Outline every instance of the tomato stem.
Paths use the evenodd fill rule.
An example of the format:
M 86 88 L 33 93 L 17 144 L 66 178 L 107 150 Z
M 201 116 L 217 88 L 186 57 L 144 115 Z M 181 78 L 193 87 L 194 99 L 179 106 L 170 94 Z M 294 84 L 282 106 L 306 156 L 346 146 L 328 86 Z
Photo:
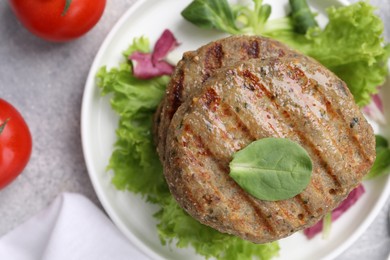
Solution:
M 64 8 L 61 14 L 61 16 L 65 16 L 69 8 L 72 1 L 73 0 L 66 0 Z
M 0 135 L 2 133 L 6 125 L 10 119 L 11 118 L 7 118 L 0 126 Z

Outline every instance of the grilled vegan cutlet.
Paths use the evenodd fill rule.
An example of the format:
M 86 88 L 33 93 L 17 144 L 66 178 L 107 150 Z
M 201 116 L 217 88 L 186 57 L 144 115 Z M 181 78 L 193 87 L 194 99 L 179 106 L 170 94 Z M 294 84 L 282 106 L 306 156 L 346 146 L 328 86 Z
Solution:
M 280 239 L 314 224 L 334 208 L 359 184 L 363 177 L 370 169 L 375 158 L 375 141 L 372 129 L 365 119 L 344 82 L 337 78 L 334 74 L 312 59 L 296 53 L 278 43 L 274 45 L 277 53 L 283 50 L 284 54 L 260 58 L 246 57 L 214 70 L 205 78 L 198 78 L 199 82 L 184 85 L 177 103 L 171 101 L 170 97 L 176 98 L 168 88 L 167 96 L 156 117 L 156 130 L 164 126 L 166 131 L 163 135 L 157 131 L 159 150 L 164 169 L 164 174 L 171 192 L 182 208 L 197 220 L 222 232 L 232 234 L 256 243 L 264 243 Z M 305 190 L 293 198 L 277 201 L 265 201 L 254 198 L 240 187 L 229 175 L 229 164 L 234 153 L 242 149 L 252 142 L 267 137 L 287 138 L 300 144 L 309 154 L 313 162 L 312 178 Z M 238 41 L 241 47 L 245 41 L 253 41 L 254 37 L 241 36 L 228 38 L 221 41 Z M 175 85 L 183 65 L 178 64 L 170 85 Z M 197 75 L 205 69 L 193 65 Z M 226 49 L 223 56 L 228 56 L 230 52 Z M 260 36 L 258 41 L 268 41 Z

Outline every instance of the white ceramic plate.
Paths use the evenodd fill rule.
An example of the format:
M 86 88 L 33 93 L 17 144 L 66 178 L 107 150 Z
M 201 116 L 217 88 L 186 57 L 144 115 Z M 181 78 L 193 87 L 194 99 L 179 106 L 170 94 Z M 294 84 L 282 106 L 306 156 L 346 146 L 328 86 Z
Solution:
M 146 203 L 139 197 L 127 192 L 116 190 L 111 183 L 111 173 L 105 170 L 112 152 L 118 118 L 116 114 L 111 110 L 108 97 L 101 97 L 95 83 L 95 75 L 98 69 L 104 65 L 108 67 L 116 66 L 122 59 L 121 52 L 126 49 L 134 37 L 145 35 L 154 43 L 164 29 L 169 28 L 181 43 L 178 51 L 191 50 L 225 35 L 214 31 L 199 29 L 184 20 L 179 14 L 188 4 L 190 0 L 140 0 L 131 7 L 117 23 L 105 40 L 96 56 L 90 71 L 85 88 L 82 107 L 82 142 L 87 167 L 95 190 L 103 206 L 110 217 L 127 238 L 147 255 L 153 259 L 202 259 L 199 255 L 195 254 L 193 249 L 178 249 L 173 246 L 162 246 L 158 238 L 156 227 L 156 222 L 152 215 L 157 210 L 156 206 Z M 390 179 L 385 177 L 365 183 L 366 193 L 362 199 L 342 217 L 333 224 L 330 237 L 324 241 L 320 236 L 308 241 L 300 232 L 280 241 L 281 250 L 279 259 L 331 259 L 337 256 L 354 242 L 364 231 L 373 220 L 384 204 L 386 199 L 390 193 Z M 275 17 L 283 16 L 286 12 L 287 0 L 269 1 L 273 8 L 271 19 Z M 324 10 L 327 6 L 345 4 L 335 0 L 328 0 L 312 6 L 319 14 L 320 23 L 325 21 Z M 379 130 L 378 126 L 374 127 Z

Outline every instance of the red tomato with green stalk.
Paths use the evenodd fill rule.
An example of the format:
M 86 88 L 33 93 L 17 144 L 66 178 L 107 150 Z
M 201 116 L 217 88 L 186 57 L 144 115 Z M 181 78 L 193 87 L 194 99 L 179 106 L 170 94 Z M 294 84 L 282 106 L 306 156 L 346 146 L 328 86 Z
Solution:
M 63 42 L 78 38 L 87 32 L 98 22 L 104 11 L 106 0 L 9 0 L 11 8 L 17 17 L 28 30 L 39 37 L 50 41 Z
M 4 187 L 17 177 L 22 172 L 29 160 L 32 148 L 32 138 L 28 126 L 20 113 L 10 104 L 4 100 L 0 98 L 0 189 Z

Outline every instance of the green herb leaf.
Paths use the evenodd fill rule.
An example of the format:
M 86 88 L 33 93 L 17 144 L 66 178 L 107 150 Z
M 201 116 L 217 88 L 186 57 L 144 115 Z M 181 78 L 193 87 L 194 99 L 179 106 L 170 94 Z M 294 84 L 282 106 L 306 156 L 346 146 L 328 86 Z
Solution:
M 69 8 L 71 3 L 72 3 L 72 0 L 66 0 L 65 3 L 64 9 L 63 10 L 61 14 L 61 16 L 65 16 Z
M 234 14 L 236 20 L 236 24 L 238 24 L 239 30 L 242 33 L 257 34 L 261 34 L 265 31 L 265 27 L 272 10 L 271 6 L 267 4 L 262 5 L 262 0 L 253 0 L 254 4 L 253 8 L 243 5 L 237 5 L 233 6 Z
M 313 27 L 317 27 L 318 25 L 315 19 L 314 15 L 311 11 L 306 1 L 307 0 L 289 0 L 290 5 L 291 9 L 291 16 L 293 20 L 295 31 L 295 32 L 303 34 L 305 34 L 309 28 Z
M 242 5 L 244 4 L 229 5 L 228 1 L 224 0 L 193 0 L 182 12 L 182 16 L 187 20 L 197 26 L 202 28 L 215 29 L 232 34 L 262 34 L 266 36 L 276 32 L 291 32 L 294 30 L 293 21 L 290 17 L 279 18 L 268 22 L 272 9 L 269 4 L 262 4 L 263 0 L 253 0 L 253 5 Z
M 366 180 L 372 179 L 381 176 L 386 175 L 390 173 L 390 150 L 388 146 L 388 142 L 385 137 L 384 137 L 380 135 L 376 135 L 376 158 L 374 163 L 371 169 L 367 175 L 363 178 Z
M 2 133 L 5 127 L 9 120 L 9 118 L 7 118 L 0 126 L 0 135 Z
M 265 138 L 256 141 L 234 154 L 233 159 L 230 164 L 230 176 L 246 191 L 253 196 L 259 199 L 271 201 L 283 200 L 293 197 L 303 191 L 309 183 L 312 171 L 312 162 L 306 150 L 296 143 L 288 139 L 280 138 Z
M 118 128 L 116 129 L 117 138 L 114 151 L 110 159 L 108 169 L 112 169 L 115 173 L 112 181 L 118 189 L 127 189 L 147 196 L 148 200 L 152 200 L 159 196 L 163 192 L 169 192 L 162 175 L 155 175 L 162 171 L 162 167 L 158 159 L 153 142 L 151 130 L 153 113 L 161 100 L 170 77 L 159 77 L 148 80 L 140 80 L 135 78 L 132 74 L 132 68 L 131 64 L 126 57 L 135 51 L 149 51 L 149 40 L 143 37 L 132 40 L 134 41 L 124 53 L 125 59 L 118 67 L 108 70 L 103 66 L 97 73 L 97 83 L 103 95 L 111 94 L 111 104 L 112 108 L 120 117 Z
M 202 28 L 216 29 L 230 33 L 235 34 L 239 32 L 235 24 L 235 19 L 231 8 L 226 0 L 194 0 L 181 13 L 184 18 L 194 24 Z
M 290 17 L 275 19 L 271 22 L 268 22 L 271 12 L 271 6 L 267 4 L 262 4 L 263 0 L 253 0 L 254 4 L 253 6 L 239 4 L 235 5 L 229 5 L 228 1 L 224 0 L 193 0 L 182 12 L 182 16 L 187 20 L 197 26 L 202 28 L 215 29 L 232 34 L 263 34 L 267 36 L 269 32 L 282 31 L 293 31 L 293 23 Z

